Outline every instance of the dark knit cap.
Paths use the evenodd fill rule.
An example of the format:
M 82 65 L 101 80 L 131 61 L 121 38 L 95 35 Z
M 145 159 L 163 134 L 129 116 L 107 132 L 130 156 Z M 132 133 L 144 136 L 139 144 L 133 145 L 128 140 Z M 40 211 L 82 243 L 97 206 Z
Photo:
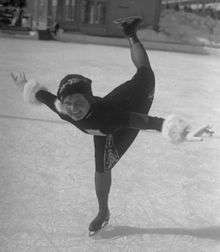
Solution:
M 92 95 L 91 85 L 92 81 L 89 79 L 81 75 L 73 74 L 69 74 L 62 79 L 59 85 L 58 92 L 57 90 L 57 95 L 58 99 L 62 101 L 66 96 L 71 95 L 75 93 L 87 94 Z

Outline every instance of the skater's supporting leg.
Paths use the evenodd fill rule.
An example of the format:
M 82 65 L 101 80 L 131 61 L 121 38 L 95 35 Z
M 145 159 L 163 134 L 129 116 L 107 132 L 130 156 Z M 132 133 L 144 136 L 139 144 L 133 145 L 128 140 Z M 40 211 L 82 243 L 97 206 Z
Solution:
M 108 210 L 108 197 L 111 185 L 111 171 L 110 171 L 102 173 L 96 172 L 95 173 L 95 185 L 96 193 L 98 200 L 99 208 L 99 212 L 103 213 L 105 214 Z
M 108 197 L 111 185 L 111 171 L 110 171 L 102 173 L 96 172 L 95 173 L 95 185 L 96 193 L 98 201 L 99 206 L 99 210 L 98 214 L 94 220 L 90 223 L 89 230 L 91 232 L 95 232 L 102 228 L 103 223 L 109 220 L 109 214 L 108 201 Z

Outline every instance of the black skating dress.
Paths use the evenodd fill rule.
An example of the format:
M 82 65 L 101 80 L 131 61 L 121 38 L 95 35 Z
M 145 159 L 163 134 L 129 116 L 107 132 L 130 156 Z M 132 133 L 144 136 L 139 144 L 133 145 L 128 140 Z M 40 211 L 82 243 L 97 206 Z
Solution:
M 137 128 L 130 128 L 130 121 L 132 117 L 132 113 L 137 113 L 148 114 L 154 97 L 155 81 L 154 74 L 151 68 L 140 67 L 132 79 L 120 85 L 103 98 L 95 97 L 95 101 L 91 106 L 89 113 L 81 120 L 75 121 L 67 115 L 58 112 L 55 106 L 55 103 L 57 96 L 45 90 L 41 90 L 36 93 L 36 98 L 47 106 L 60 116 L 61 119 L 69 122 L 85 133 L 92 134 L 94 138 L 95 158 L 96 172 L 104 172 L 113 168 L 114 166 L 130 146 L 138 134 L 140 129 L 151 129 L 161 131 L 163 120 L 165 119 L 156 117 L 149 117 L 149 122 L 148 124 L 140 122 Z

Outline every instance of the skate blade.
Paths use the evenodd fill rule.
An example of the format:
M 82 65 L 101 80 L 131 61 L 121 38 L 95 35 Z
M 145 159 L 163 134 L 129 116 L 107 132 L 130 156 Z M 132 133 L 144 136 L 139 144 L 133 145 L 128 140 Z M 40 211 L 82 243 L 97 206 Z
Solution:
M 121 24 L 125 22 L 129 23 L 133 21 L 135 19 L 139 19 L 143 20 L 144 19 L 140 16 L 130 16 L 128 17 L 120 18 L 113 20 L 113 23 L 116 24 Z
M 99 229 L 95 231 L 89 231 L 89 237 L 95 236 L 97 234 L 101 231 L 108 225 L 109 221 L 107 221 L 103 222 L 103 223 L 100 229 Z

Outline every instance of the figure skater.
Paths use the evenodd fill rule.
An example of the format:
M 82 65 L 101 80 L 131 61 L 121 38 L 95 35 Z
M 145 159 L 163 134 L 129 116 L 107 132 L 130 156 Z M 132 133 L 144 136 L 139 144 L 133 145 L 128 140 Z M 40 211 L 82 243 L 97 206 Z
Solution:
M 170 116 L 166 119 L 148 115 L 154 97 L 155 83 L 155 79 L 148 56 L 143 46 L 137 36 L 137 30 L 143 18 L 135 16 L 116 20 L 115 23 L 119 24 L 128 40 L 130 46 L 131 58 L 137 70 L 134 76 L 128 81 L 120 85 L 103 98 L 97 97 L 93 95 L 91 87 L 91 80 L 81 75 L 75 74 L 70 74 L 64 77 L 61 81 L 56 95 L 52 94 L 43 86 L 33 80 L 27 80 L 24 73 L 19 75 L 11 74 L 15 83 L 23 92 L 24 100 L 32 104 L 44 104 L 57 114 L 62 119 L 69 122 L 85 133 L 93 135 L 94 140 L 95 158 L 95 189 L 98 201 L 99 210 L 97 215 L 92 221 L 89 226 L 90 235 L 95 233 L 108 223 L 110 215 L 108 200 L 111 184 L 111 170 L 134 141 L 140 130 L 155 130 L 162 133 L 169 140 L 174 143 L 178 143 L 187 140 L 201 140 L 201 136 L 205 133 L 209 134 L 213 133 L 210 127 L 206 126 L 192 133 L 188 122 L 177 116 Z

